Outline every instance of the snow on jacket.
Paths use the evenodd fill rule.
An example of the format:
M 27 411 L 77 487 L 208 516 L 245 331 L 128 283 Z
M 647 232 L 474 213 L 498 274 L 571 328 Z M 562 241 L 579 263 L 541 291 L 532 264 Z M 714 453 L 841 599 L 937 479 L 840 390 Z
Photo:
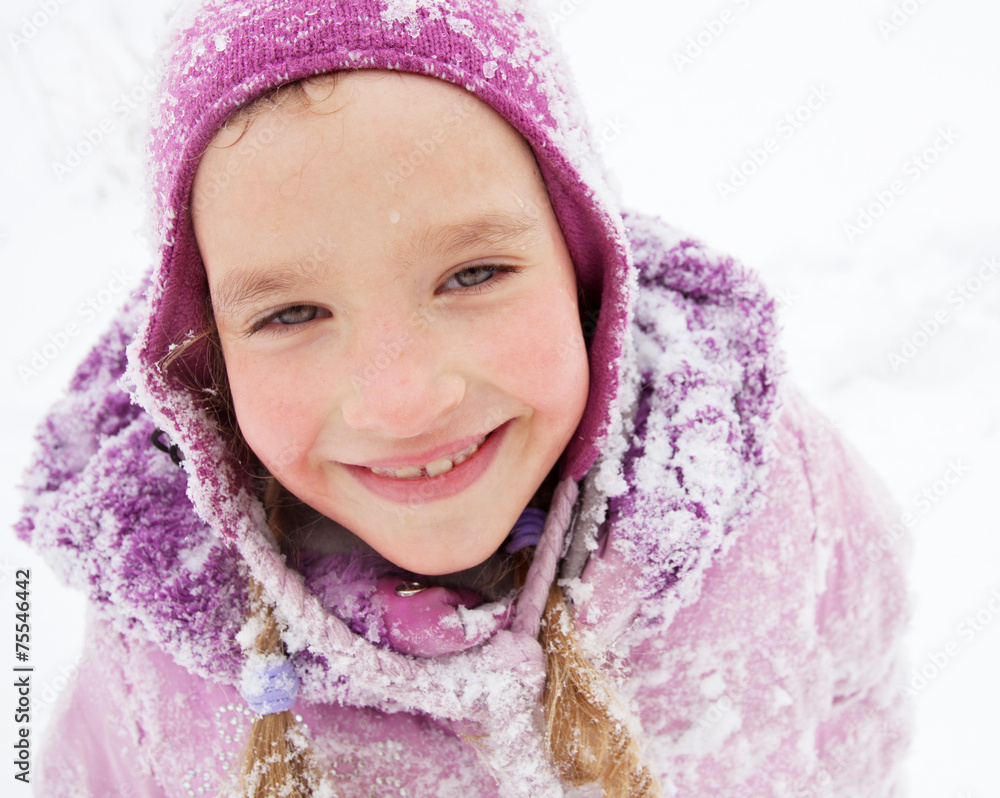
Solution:
M 151 136 L 152 182 L 161 253 L 146 300 L 135 299 L 77 372 L 68 393 L 39 431 L 40 450 L 26 477 L 28 499 L 18 532 L 91 599 L 86 648 L 74 686 L 63 697 L 41 760 L 37 795 L 179 796 L 219 793 L 252 719 L 237 691 L 244 655 L 237 637 L 246 620 L 248 574 L 258 580 L 286 628 L 282 636 L 302 685 L 296 709 L 339 794 L 351 796 L 556 796 L 577 794 L 562 785 L 545 757 L 539 704 L 546 668 L 537 636 L 543 599 L 553 578 L 561 578 L 587 648 L 613 651 L 640 720 L 649 761 L 670 795 L 896 795 L 908 721 L 898 691 L 900 634 L 906 619 L 902 545 L 868 556 L 895 511 L 878 483 L 815 412 L 781 381 L 771 304 L 752 274 L 658 221 L 617 211 L 587 142 L 584 124 L 540 19 L 525 5 L 508 2 L 279 2 L 211 2 L 182 14 Z M 420 594 L 425 605 L 371 601 L 391 567 L 342 555 L 289 566 L 276 549 L 254 492 L 193 394 L 158 368 L 169 348 L 204 325 L 205 282 L 187 211 L 197 155 L 232 110 L 275 85 L 321 71 L 362 67 L 425 72 L 464 86 L 503 114 L 532 145 L 585 293 L 600 312 L 588 346 L 593 376 L 586 414 L 562 461 L 560 485 L 523 592 L 483 604 L 445 587 Z M 183 451 L 183 470 L 150 442 L 158 427 Z

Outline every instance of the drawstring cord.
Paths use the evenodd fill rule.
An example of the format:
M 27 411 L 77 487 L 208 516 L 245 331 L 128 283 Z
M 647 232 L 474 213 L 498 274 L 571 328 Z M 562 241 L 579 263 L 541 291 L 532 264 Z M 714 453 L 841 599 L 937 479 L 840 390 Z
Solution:
M 571 477 L 560 481 L 555 490 L 542 534 L 538 542 L 522 593 L 518 599 L 516 616 L 512 625 L 512 631 L 537 639 L 539 633 L 542 616 L 551 585 L 554 580 L 566 533 L 571 524 L 573 509 L 579 493 L 579 486 Z
M 169 455 L 174 464 L 180 467 L 185 457 L 177 445 L 170 442 L 168 437 L 167 439 L 168 443 L 164 443 L 163 439 L 167 434 L 161 429 L 156 429 L 151 435 L 151 440 L 154 447 L 163 452 Z

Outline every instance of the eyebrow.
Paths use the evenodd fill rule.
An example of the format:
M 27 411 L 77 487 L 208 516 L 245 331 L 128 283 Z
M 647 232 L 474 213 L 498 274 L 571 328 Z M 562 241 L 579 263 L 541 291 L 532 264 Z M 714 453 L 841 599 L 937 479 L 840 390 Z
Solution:
M 397 247 L 393 254 L 397 260 L 410 261 L 415 251 L 423 257 L 433 254 L 451 254 L 481 245 L 507 247 L 532 245 L 542 236 L 538 216 L 525 209 L 517 212 L 491 211 L 466 221 L 420 230 L 405 247 Z M 246 265 L 226 275 L 217 290 L 210 292 L 214 314 L 235 318 L 244 307 L 263 297 L 295 289 L 309 289 L 323 284 L 328 276 L 314 255 L 300 260 L 264 265 Z
M 251 304 L 257 299 L 296 288 L 309 288 L 318 286 L 324 281 L 318 272 L 314 263 L 312 269 L 305 262 L 292 262 L 263 266 L 247 266 L 236 270 L 227 275 L 217 290 L 211 292 L 212 309 L 215 314 L 234 318 L 246 306 Z
M 423 256 L 429 253 L 452 253 L 479 245 L 505 246 L 526 245 L 536 242 L 541 234 L 538 215 L 523 210 L 518 212 L 500 211 L 489 211 L 469 221 L 445 225 L 422 231 L 410 245 Z

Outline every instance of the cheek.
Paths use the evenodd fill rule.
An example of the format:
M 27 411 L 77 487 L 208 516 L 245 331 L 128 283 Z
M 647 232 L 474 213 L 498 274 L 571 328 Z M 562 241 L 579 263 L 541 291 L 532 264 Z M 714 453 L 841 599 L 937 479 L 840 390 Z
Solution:
M 496 374 L 517 393 L 517 397 L 540 413 L 555 415 L 564 418 L 569 414 L 576 414 L 578 420 L 589 384 L 588 361 L 575 299 L 564 290 L 554 287 L 538 292 L 525 302 L 520 302 L 494 324 L 488 335 L 477 343 L 483 357 L 488 358 Z
M 313 396 L 310 386 L 305 386 L 295 376 L 292 369 L 264 363 L 241 362 L 237 359 L 227 369 L 236 417 L 243 435 L 251 449 L 275 477 L 302 457 L 309 449 L 315 438 L 319 415 L 319 404 Z

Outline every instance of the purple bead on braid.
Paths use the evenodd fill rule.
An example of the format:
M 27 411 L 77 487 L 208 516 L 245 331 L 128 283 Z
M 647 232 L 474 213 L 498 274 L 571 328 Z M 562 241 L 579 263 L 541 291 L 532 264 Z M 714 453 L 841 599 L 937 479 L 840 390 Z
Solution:
M 544 529 L 547 513 L 539 508 L 527 507 L 520 515 L 511 532 L 509 541 L 506 545 L 505 549 L 507 553 L 513 553 L 523 548 L 537 545 Z
M 267 659 L 245 667 L 240 688 L 240 692 L 250 709 L 260 715 L 279 713 L 291 709 L 295 702 L 300 681 L 291 662 L 286 659 L 279 661 Z

